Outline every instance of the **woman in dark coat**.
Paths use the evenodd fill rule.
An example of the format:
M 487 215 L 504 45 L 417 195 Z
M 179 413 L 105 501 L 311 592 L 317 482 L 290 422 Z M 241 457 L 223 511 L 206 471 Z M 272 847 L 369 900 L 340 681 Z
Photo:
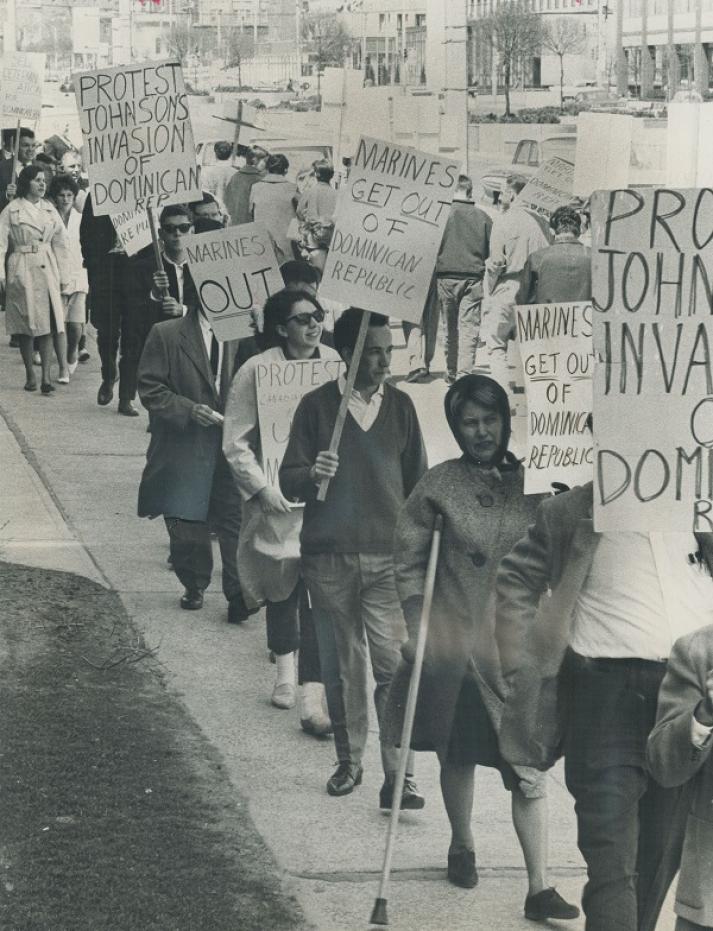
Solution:
M 395 565 L 397 586 L 409 632 L 409 641 L 401 648 L 406 663 L 391 692 L 393 735 L 398 741 L 409 674 L 418 632 L 426 568 L 435 516 L 442 513 L 444 524 L 422 679 L 420 686 L 412 742 L 413 749 L 436 751 L 440 760 L 442 794 L 453 833 L 448 858 L 448 880 L 469 889 L 478 882 L 471 825 L 475 765 L 497 768 L 512 797 L 513 820 L 524 854 L 530 883 L 525 909 L 528 918 L 575 918 L 579 910 L 565 902 L 547 883 L 547 806 L 543 776 L 532 770 L 514 770 L 500 755 L 497 734 L 504 689 L 494 635 L 493 593 L 496 567 L 533 520 L 540 497 L 523 495 L 523 467 L 507 449 L 510 436 L 510 412 L 507 394 L 494 380 L 481 375 L 469 375 L 457 380 L 445 397 L 446 419 L 464 454 L 431 469 L 418 483 L 401 513 L 395 536 Z

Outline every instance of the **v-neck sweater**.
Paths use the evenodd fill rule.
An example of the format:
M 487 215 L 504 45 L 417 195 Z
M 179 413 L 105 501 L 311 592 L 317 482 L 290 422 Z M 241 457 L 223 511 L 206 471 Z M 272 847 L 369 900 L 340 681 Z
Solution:
M 281 487 L 287 498 L 306 502 L 301 538 L 302 553 L 311 555 L 329 553 L 391 553 L 396 522 L 404 502 L 427 468 L 425 448 L 413 403 L 407 395 L 387 384 L 381 408 L 373 425 L 365 432 L 357 423 L 351 414 L 347 414 L 339 448 L 339 464 L 336 475 L 330 482 L 325 502 L 316 501 L 318 485 L 310 479 L 309 473 L 319 452 L 328 450 L 342 396 L 335 382 L 330 382 L 305 396 L 299 404 L 292 424 L 288 446 L 280 470 Z

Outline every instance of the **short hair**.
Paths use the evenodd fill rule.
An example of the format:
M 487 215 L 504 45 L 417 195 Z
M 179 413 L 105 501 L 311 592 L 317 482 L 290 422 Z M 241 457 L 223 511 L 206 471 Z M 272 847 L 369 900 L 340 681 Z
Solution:
M 229 159 L 231 157 L 233 150 L 233 146 L 230 142 L 223 140 L 214 143 L 214 153 L 217 159 L 221 161 Z
M 66 148 L 61 154 L 58 159 L 58 162 L 61 164 L 65 156 L 70 156 L 75 159 L 81 164 L 81 155 L 79 151 L 73 148 Z
M 34 180 L 40 175 L 44 176 L 44 170 L 42 166 L 37 164 L 31 164 L 24 167 L 17 177 L 16 197 L 24 197 L 29 193 L 30 187 L 30 182 Z
M 296 304 L 303 301 L 307 301 L 317 310 L 323 310 L 317 299 L 306 291 L 282 289 L 268 297 L 263 309 L 263 330 L 257 337 L 258 344 L 262 351 L 272 348 L 284 346 L 286 342 L 285 338 L 277 332 L 277 327 L 286 325 L 287 320 Z
M 512 189 L 517 194 L 519 194 L 527 184 L 527 179 L 521 175 L 515 174 L 510 174 L 506 180 L 506 185 Z
M 321 278 L 320 272 L 310 263 L 303 260 L 293 259 L 286 262 L 280 266 L 280 270 L 285 286 L 293 285 L 299 283 L 305 283 L 318 285 Z
M 466 175 L 460 174 L 458 180 L 458 189 L 462 190 L 470 196 L 473 190 L 473 183 L 470 177 Z
M 69 175 L 65 174 L 55 175 L 51 182 L 47 194 L 50 199 L 56 199 L 63 190 L 70 190 L 75 198 L 78 195 L 79 187 L 75 180 Z
M 2 141 L 4 146 L 9 147 L 13 147 L 16 139 L 16 129 L 4 129 L 2 132 Z M 20 127 L 20 138 L 29 138 L 33 140 L 35 139 L 35 134 L 33 130 L 26 127 Z
M 41 152 L 36 154 L 34 159 L 37 164 L 46 165 L 53 168 L 56 167 L 57 163 L 54 157 L 43 152 Z
M 304 230 L 313 237 L 319 247 L 329 251 L 334 233 L 335 226 L 333 222 L 319 219 L 318 220 L 310 221 L 304 225 Z
M 267 150 L 260 146 L 249 146 L 245 152 L 245 156 L 246 164 L 250 166 L 255 165 L 257 161 L 269 155 Z
M 354 350 L 363 315 L 368 312 L 361 308 L 349 307 L 336 321 L 334 328 L 334 347 L 341 356 L 344 349 Z M 381 327 L 389 325 L 389 319 L 386 315 L 371 312 L 369 320 L 369 326 Z
M 193 217 L 188 206 L 183 204 L 175 204 L 164 207 L 160 215 L 159 224 L 160 222 L 161 227 L 168 218 L 176 216 L 184 216 L 192 225 L 193 221 Z
M 266 169 L 269 174 L 285 175 L 289 168 L 289 161 L 285 155 L 279 153 L 275 154 L 269 155 L 266 162 Z
M 224 228 L 221 222 L 212 218 L 204 217 L 198 217 L 193 221 L 194 231 L 196 233 L 202 233 L 221 230 Z
M 576 210 L 569 206 L 561 206 L 554 211 L 551 216 L 549 222 L 552 229 L 556 234 L 564 232 L 572 232 L 578 237 L 581 232 L 581 219 L 579 214 Z
M 205 205 L 214 204 L 219 207 L 217 200 L 214 195 L 207 191 L 203 191 L 201 199 L 190 203 L 188 206 L 192 213 L 195 209 Z
M 314 163 L 314 170 L 316 178 L 318 181 L 327 183 L 331 181 L 334 175 L 334 169 L 332 165 L 328 160 L 324 159 L 325 160 L 319 160 Z

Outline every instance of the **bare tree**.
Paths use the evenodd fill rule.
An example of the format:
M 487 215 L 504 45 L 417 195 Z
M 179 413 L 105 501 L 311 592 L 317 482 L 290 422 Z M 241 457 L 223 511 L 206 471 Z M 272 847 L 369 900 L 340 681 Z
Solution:
M 502 3 L 489 15 L 478 21 L 477 28 L 498 54 L 500 65 L 502 69 L 506 104 L 505 115 L 511 115 L 510 100 L 510 90 L 515 69 L 525 59 L 538 53 L 542 45 L 543 29 L 540 15 L 532 11 L 529 0 L 510 0 L 510 2 Z
M 572 18 L 557 17 L 544 28 L 542 35 L 542 43 L 543 47 L 559 58 L 560 74 L 560 110 L 564 111 L 564 59 L 566 55 L 573 55 L 580 54 L 584 48 L 584 34 L 579 24 Z

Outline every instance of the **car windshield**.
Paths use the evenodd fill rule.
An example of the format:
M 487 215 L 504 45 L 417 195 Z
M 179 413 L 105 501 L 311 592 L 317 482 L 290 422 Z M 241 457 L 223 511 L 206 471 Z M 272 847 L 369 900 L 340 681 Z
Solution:
M 571 136 L 553 138 L 544 140 L 541 144 L 541 162 L 545 162 L 554 157 L 560 157 L 569 161 L 574 162 L 576 143 L 576 135 L 572 134 Z

